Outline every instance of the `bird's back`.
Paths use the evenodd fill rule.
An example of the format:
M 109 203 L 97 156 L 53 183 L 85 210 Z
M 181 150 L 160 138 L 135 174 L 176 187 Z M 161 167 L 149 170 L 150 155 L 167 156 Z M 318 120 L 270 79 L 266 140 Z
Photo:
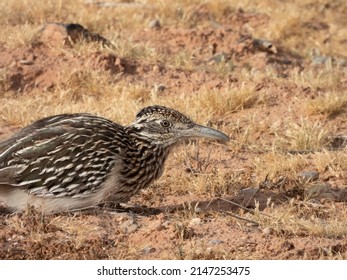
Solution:
M 123 127 L 106 119 L 86 114 L 66 114 L 46 118 L 36 122 L 22 130 L 11 138 L 0 143 L 0 194 L 2 189 L 18 188 L 30 195 L 38 197 L 51 198 L 67 197 L 72 198 L 87 197 L 98 191 L 114 166 L 118 162 L 124 146 L 130 145 L 129 141 Z

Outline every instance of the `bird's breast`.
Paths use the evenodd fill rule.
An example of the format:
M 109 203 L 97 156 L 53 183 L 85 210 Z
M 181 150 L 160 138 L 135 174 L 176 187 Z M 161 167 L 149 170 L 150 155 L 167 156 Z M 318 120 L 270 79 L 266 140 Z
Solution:
M 150 183 L 157 179 L 162 175 L 164 167 L 165 162 L 168 154 L 168 150 L 159 148 L 154 149 L 139 149 L 136 157 L 132 152 L 132 156 L 126 156 L 123 161 L 123 167 L 120 172 L 120 181 L 123 190 L 126 189 L 133 195 L 143 188 L 147 187 Z

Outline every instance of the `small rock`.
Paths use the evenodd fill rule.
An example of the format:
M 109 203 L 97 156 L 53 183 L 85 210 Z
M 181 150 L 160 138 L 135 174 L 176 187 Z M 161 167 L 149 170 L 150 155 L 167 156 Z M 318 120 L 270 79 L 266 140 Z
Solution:
M 168 228 L 164 225 L 167 225 L 165 223 L 161 223 L 157 225 L 156 230 L 159 231 L 166 229 Z
M 299 173 L 299 178 L 300 178 L 306 181 L 315 181 L 319 179 L 319 172 L 315 171 L 307 171 Z
M 142 252 L 143 254 L 147 254 L 155 252 L 157 250 L 155 248 L 148 246 L 147 246 L 143 248 Z
M 258 225 L 254 222 L 247 222 L 244 224 L 248 227 L 257 227 Z
M 161 84 L 157 85 L 155 85 L 155 92 L 163 92 L 166 88 L 166 86 Z
M 128 220 L 124 222 L 120 225 L 120 229 L 125 233 L 131 233 L 135 232 L 138 228 L 139 226 L 135 221 L 131 220 Z
M 271 41 L 270 41 L 266 39 L 254 39 L 253 42 L 253 46 L 261 51 L 272 53 L 277 53 L 277 49 L 276 48 Z
M 138 225 L 136 224 L 131 224 L 127 229 L 127 233 L 132 233 L 136 231 L 138 229 Z
M 295 245 L 293 243 L 286 240 L 287 241 L 284 241 L 281 245 L 281 249 L 285 251 L 289 251 L 295 249 Z
M 148 8 L 153 8 L 153 6 L 149 4 L 145 4 L 133 2 L 116 2 L 98 1 L 93 0 L 91 1 L 85 1 L 85 4 L 88 5 L 96 5 L 96 6 L 108 8 L 111 7 L 129 8 L 143 8 L 141 9 Z
M 163 221 L 165 222 L 158 220 L 155 221 L 147 227 L 149 231 L 159 231 L 164 230 L 168 228 L 169 228 L 170 224 L 170 222 L 168 221 Z
M 264 236 L 268 236 L 272 234 L 273 230 L 271 227 L 265 227 L 263 230 L 263 234 Z
M 34 61 L 32 60 L 20 60 L 19 62 L 24 65 L 30 65 L 34 64 Z
M 199 218 L 194 218 L 190 221 L 189 225 L 190 223 L 190 226 L 199 225 L 201 223 L 201 219 Z
M 225 242 L 222 240 L 216 239 L 212 239 L 214 240 L 210 240 L 209 242 L 215 245 L 217 245 Z
M 162 227 L 165 229 L 169 228 L 169 227 L 171 223 L 170 221 L 166 221 L 162 223 Z
M 158 65 L 154 65 L 152 69 L 153 72 L 158 73 L 160 72 L 160 69 Z
M 195 207 L 194 209 L 195 213 L 199 213 L 203 210 L 199 207 Z
M 160 29 L 161 27 L 160 21 L 157 19 L 153 19 L 155 20 L 150 21 L 148 25 L 149 28 L 154 29 Z

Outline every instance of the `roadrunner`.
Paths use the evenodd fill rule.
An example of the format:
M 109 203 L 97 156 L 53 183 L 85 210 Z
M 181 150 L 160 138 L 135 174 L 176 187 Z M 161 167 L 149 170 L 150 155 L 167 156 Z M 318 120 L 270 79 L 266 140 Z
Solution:
M 0 201 L 14 211 L 20 211 L 31 205 L 40 209 L 45 213 L 52 213 L 77 210 L 94 206 L 110 201 L 114 203 L 122 203 L 126 202 L 139 191 L 161 176 L 166 158 L 173 147 L 183 139 L 195 137 L 212 138 L 223 141 L 228 141 L 229 137 L 217 130 L 196 124 L 186 116 L 175 110 L 161 106 L 151 106 L 143 109 L 137 114 L 135 122 L 127 126 L 122 126 L 104 118 L 87 114 L 66 114 L 48 117 L 37 121 L 20 131 L 9 139 L 0 143 Z

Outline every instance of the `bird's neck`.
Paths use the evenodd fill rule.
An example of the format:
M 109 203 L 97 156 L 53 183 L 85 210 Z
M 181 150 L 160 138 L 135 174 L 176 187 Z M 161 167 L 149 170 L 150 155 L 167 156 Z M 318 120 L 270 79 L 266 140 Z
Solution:
M 166 146 L 154 144 L 148 139 L 143 139 L 136 137 L 131 137 L 132 144 L 123 155 L 123 166 L 120 172 L 121 174 L 121 184 L 128 189 L 132 189 L 134 194 L 138 192 L 141 189 L 147 186 L 162 175 L 165 162 L 171 149 L 171 146 Z

